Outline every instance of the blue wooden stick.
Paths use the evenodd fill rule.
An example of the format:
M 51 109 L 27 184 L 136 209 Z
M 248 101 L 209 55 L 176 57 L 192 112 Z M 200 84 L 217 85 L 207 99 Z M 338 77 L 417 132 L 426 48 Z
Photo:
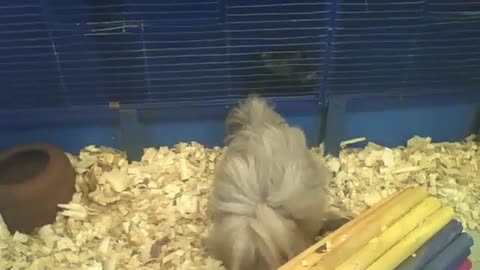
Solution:
M 449 270 L 460 264 L 462 260 L 470 254 L 470 249 L 473 244 L 473 240 L 471 236 L 466 233 L 462 233 L 431 261 L 424 267 L 424 270 Z
M 428 241 L 418 249 L 415 253 L 416 257 L 409 257 L 398 266 L 395 270 L 418 270 L 423 269 L 423 267 L 445 248 L 463 231 L 463 227 L 461 223 L 456 220 L 452 220 Z
M 466 259 L 470 256 L 471 252 L 471 250 L 469 249 L 461 255 L 455 260 L 453 261 L 448 265 L 443 268 L 445 270 L 451 270 L 455 269 L 455 270 L 459 268 Z

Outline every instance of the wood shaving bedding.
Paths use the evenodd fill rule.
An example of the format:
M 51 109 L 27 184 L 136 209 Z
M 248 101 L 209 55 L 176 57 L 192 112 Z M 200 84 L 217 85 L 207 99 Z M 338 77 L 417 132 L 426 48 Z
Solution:
M 202 243 L 208 227 L 207 205 L 213 178 L 213 172 L 216 162 L 223 152 L 220 148 L 210 149 L 194 142 L 189 144 L 181 143 L 172 148 L 163 147 L 145 149 L 141 161 L 128 163 L 124 153 L 111 148 L 88 146 L 82 150 L 78 156 L 68 155 L 77 173 L 76 192 L 70 203 L 59 205 L 61 209 L 54 224 L 44 226 L 30 236 L 19 233 L 11 235 L 0 217 L 0 269 L 61 270 L 168 269 L 194 270 L 199 269 L 219 270 L 223 268 L 219 262 L 207 256 Z M 480 207 L 478 203 L 480 194 L 480 145 L 471 137 L 460 143 L 432 143 L 430 138 L 415 137 L 408 141 L 407 146 L 391 149 L 370 143 L 363 149 L 344 148 L 338 158 L 328 156 L 324 158 L 335 176 L 330 185 L 331 198 L 336 206 L 348 209 L 356 214 L 397 190 L 410 186 L 422 185 L 446 203 L 455 207 L 459 218 L 465 226 L 473 230 L 480 230 Z M 323 158 L 322 146 L 311 150 L 318 158 Z

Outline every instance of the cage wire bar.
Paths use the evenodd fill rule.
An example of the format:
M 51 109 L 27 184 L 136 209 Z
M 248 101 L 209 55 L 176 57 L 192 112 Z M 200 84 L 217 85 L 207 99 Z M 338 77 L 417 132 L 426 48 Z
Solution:
M 91 0 L 23 0 L 15 3 L 0 4 L 0 78 L 4 81 L 5 94 L 0 95 L 0 113 L 15 110 L 52 110 L 112 106 L 119 113 L 123 146 L 136 157 L 141 153 L 141 137 L 130 130 L 141 131 L 138 110 L 161 106 L 228 105 L 252 92 L 278 99 L 305 99 L 322 106 L 329 104 L 325 140 L 333 152 L 341 137 L 348 96 L 389 95 L 478 95 L 480 60 L 480 1 L 428 0 L 419 1 L 353 0 L 195 0 L 164 1 L 144 0 L 121 0 L 108 3 Z

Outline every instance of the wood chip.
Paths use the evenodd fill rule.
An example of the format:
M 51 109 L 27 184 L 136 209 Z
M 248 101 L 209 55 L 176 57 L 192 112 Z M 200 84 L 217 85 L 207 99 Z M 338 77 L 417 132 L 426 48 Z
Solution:
M 54 224 L 44 226 L 30 235 L 9 233 L 0 214 L 0 269 L 72 269 L 104 270 L 127 269 L 154 269 L 217 270 L 224 269 L 221 263 L 209 257 L 203 247 L 202 242 L 209 225 L 207 207 L 215 166 L 225 149 L 217 148 L 209 149 L 193 141 L 192 143 L 180 143 L 173 147 L 146 148 L 140 161 L 128 163 L 124 152 L 106 147 L 87 146 L 76 156 L 67 154 L 77 173 L 76 192 L 71 202 L 59 205 L 60 209 Z M 408 146 L 390 149 L 370 142 L 364 149 L 344 148 L 338 158 L 323 155 L 323 146 L 311 149 L 315 156 L 324 160 L 335 176 L 330 185 L 331 200 L 334 205 L 357 214 L 376 202 L 398 190 L 410 186 L 425 186 L 445 203 L 455 207 L 458 219 L 469 229 L 480 230 L 480 207 L 478 203 L 480 191 L 480 145 L 471 137 L 462 142 L 450 143 L 432 143 L 430 138 L 414 137 L 408 141 Z M 342 146 L 365 140 L 365 137 L 344 142 Z
M 330 186 L 330 190 L 334 203 L 341 205 L 349 209 L 354 213 L 362 212 L 372 204 L 397 190 L 412 186 L 424 186 L 434 195 L 440 198 L 442 202 L 456 208 L 457 216 L 463 223 L 464 227 L 479 229 L 479 215 L 480 207 L 477 203 L 480 189 L 480 144 L 471 136 L 460 142 L 452 142 L 432 143 L 432 139 L 415 136 L 409 140 L 406 147 L 390 148 L 383 147 L 373 143 L 368 143 L 364 149 L 350 148 L 342 150 L 338 158 L 326 156 L 326 165 L 337 174 Z

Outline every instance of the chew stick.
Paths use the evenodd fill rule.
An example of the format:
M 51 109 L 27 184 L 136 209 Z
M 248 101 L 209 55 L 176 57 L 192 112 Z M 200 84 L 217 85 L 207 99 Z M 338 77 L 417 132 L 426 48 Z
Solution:
M 467 257 L 458 267 L 458 268 L 455 269 L 457 270 L 470 270 L 472 267 L 472 263 Z
M 418 248 L 424 244 L 453 219 L 454 213 L 453 209 L 450 207 L 443 207 L 430 216 L 421 224 L 417 228 L 411 232 L 403 239 L 368 267 L 367 270 L 378 270 L 393 269 L 396 267 L 409 256 L 415 252 Z
M 414 230 L 421 222 L 441 207 L 441 204 L 439 200 L 433 197 L 428 197 L 393 224 L 385 231 L 378 236 L 369 241 L 367 245 L 362 248 L 352 256 L 345 261 L 338 267 L 334 270 L 362 270 L 367 267 L 402 239 L 410 232 Z
M 319 249 L 323 246 L 328 242 L 332 242 L 332 239 L 335 239 L 338 244 L 340 243 L 343 238 L 339 237 L 349 230 L 367 216 L 378 210 L 381 206 L 405 193 L 412 188 L 411 188 L 400 191 L 397 191 L 388 197 L 384 198 L 363 212 L 358 216 L 345 224 L 333 232 L 329 235 L 308 248 L 304 251 L 283 265 L 276 270 L 289 270 L 294 269 L 301 264 L 305 257 Z
M 417 250 L 414 252 L 415 256 L 410 256 L 398 266 L 395 270 L 420 270 L 424 269 L 425 265 L 429 262 L 434 258 L 443 250 L 463 231 L 463 227 L 461 223 L 457 220 L 452 220 L 436 234 Z
M 332 250 L 324 254 L 317 253 L 309 254 L 304 260 L 306 264 L 313 265 L 312 269 L 323 270 L 330 270 L 334 269 L 346 259 L 350 257 L 364 246 L 372 239 L 381 233 L 393 223 L 409 211 L 425 198 L 429 195 L 424 188 L 413 188 L 406 191 L 380 207 L 374 212 L 358 222 L 358 223 L 340 236 L 346 238 L 337 246 L 333 246 Z M 297 269 L 303 269 L 299 267 Z
M 471 236 L 466 233 L 462 233 L 451 243 L 431 261 L 422 269 L 427 270 L 440 270 L 444 269 L 448 270 L 457 268 L 457 267 L 470 253 L 470 249 L 473 244 L 473 240 Z

